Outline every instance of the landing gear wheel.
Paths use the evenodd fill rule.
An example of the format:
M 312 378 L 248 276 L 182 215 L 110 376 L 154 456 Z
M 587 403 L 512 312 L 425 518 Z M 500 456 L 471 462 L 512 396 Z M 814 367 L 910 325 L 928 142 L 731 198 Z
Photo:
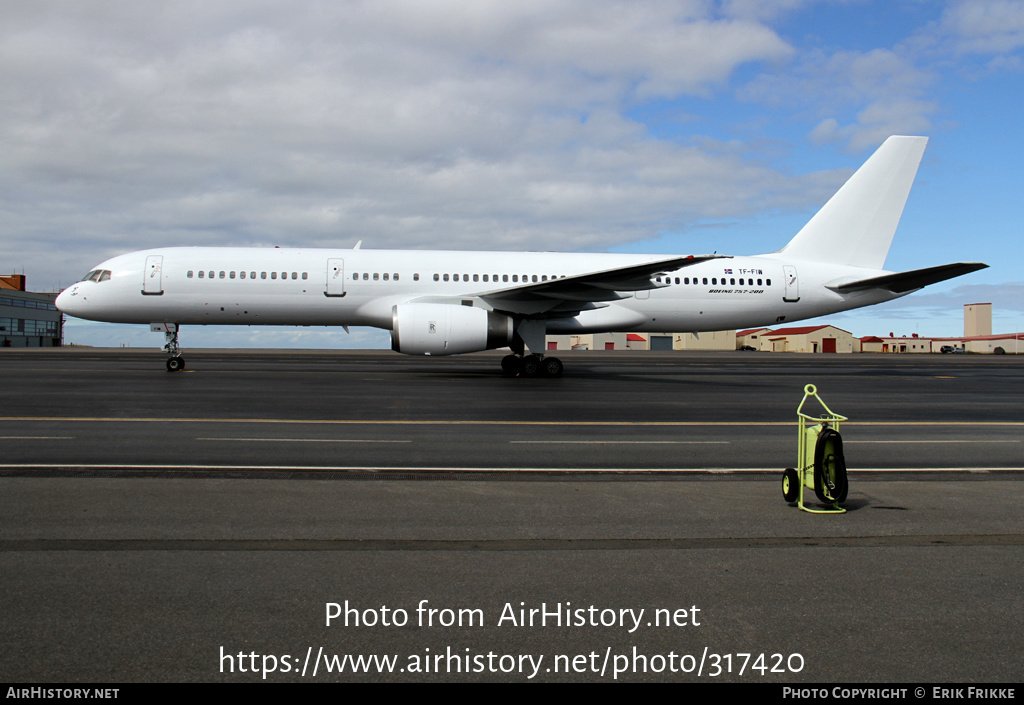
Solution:
M 503 373 L 507 376 L 514 376 L 519 373 L 521 366 L 520 357 L 514 354 L 510 354 L 502 358 L 501 365 Z
M 841 437 L 834 431 L 828 429 L 821 431 L 815 450 L 814 475 L 814 489 L 818 500 L 825 504 L 840 503 L 846 500 L 848 493 L 848 481 Z
M 528 355 L 522 359 L 522 374 L 530 377 L 537 376 L 541 368 L 541 360 L 535 355 Z
M 181 356 L 168 358 L 166 362 L 166 366 L 168 371 L 173 372 L 179 371 L 184 369 L 185 365 L 184 359 Z
M 545 357 L 541 362 L 541 367 L 545 375 L 551 377 L 561 377 L 563 370 L 563 364 L 557 357 Z
M 797 472 L 794 468 L 786 468 L 782 478 L 782 490 L 784 498 L 786 502 L 793 502 L 797 500 L 799 493 L 799 476 Z

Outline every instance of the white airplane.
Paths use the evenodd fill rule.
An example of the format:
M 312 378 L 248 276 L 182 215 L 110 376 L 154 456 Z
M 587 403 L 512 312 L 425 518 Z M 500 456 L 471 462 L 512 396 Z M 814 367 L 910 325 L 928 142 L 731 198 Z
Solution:
M 896 273 L 882 269 L 928 139 L 924 137 L 891 136 L 786 246 L 774 253 L 748 257 L 469 251 L 404 251 L 323 249 L 172 247 L 128 253 L 103 262 L 57 297 L 56 306 L 73 317 L 112 322 L 150 324 L 153 331 L 165 332 L 168 371 L 185 368 L 177 338 L 180 325 L 238 324 L 244 325 L 369 326 L 390 330 L 393 350 L 413 355 L 449 355 L 506 347 L 512 352 L 501 361 L 506 375 L 561 375 L 563 363 L 544 353 L 545 335 L 617 331 L 674 332 L 736 329 L 790 322 L 889 301 L 931 284 L 988 267 L 978 262 L 961 262 Z

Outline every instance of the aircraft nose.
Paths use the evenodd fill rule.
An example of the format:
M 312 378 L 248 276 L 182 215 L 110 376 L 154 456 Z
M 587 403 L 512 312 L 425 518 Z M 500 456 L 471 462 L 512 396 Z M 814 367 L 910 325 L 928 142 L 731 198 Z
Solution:
M 70 315 L 74 315 L 77 301 L 81 298 L 78 290 L 79 288 L 78 283 L 61 292 L 56 298 L 55 303 L 56 307 L 62 312 Z

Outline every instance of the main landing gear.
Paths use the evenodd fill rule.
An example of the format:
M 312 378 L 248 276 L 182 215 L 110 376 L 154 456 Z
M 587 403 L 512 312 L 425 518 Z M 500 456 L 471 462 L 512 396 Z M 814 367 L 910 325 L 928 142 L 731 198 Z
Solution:
M 502 370 L 505 376 L 514 377 L 522 376 L 529 377 L 558 377 L 562 375 L 563 365 L 559 358 L 534 355 L 511 354 L 504 357 L 501 362 Z
M 557 357 L 546 357 L 542 354 L 526 354 L 527 349 L 544 349 L 544 326 L 542 321 L 521 321 L 509 345 L 512 354 L 505 356 L 501 363 L 503 374 L 509 377 L 560 377 L 563 372 L 563 364 Z
M 181 349 L 178 342 L 178 328 L 177 324 L 171 323 L 151 324 L 151 330 L 155 332 L 164 332 L 165 336 L 165 343 L 161 350 L 168 353 L 169 357 L 166 362 L 166 367 L 169 372 L 176 372 L 185 369 L 185 362 L 181 354 Z

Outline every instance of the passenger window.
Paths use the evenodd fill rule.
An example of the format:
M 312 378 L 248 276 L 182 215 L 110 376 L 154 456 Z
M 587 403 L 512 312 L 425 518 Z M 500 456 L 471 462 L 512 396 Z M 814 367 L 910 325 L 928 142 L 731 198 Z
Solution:
M 457 274 L 452 275 L 452 280 L 456 282 L 460 281 L 459 280 L 459 274 L 455 273 Z
M 708 284 L 708 280 L 705 276 L 705 278 L 703 278 L 703 284 L 706 285 Z
M 378 281 L 380 277 L 379 278 L 379 273 L 375 273 L 377 272 L 373 273 L 373 279 L 374 281 Z
M 291 279 L 293 280 L 297 280 L 298 278 L 298 273 L 296 272 L 292 272 L 291 275 Z
M 440 280 L 439 274 L 435 273 L 433 276 L 433 280 L 436 282 Z
M 236 273 L 233 269 L 229 274 L 229 278 L 233 280 L 234 279 L 236 278 Z
M 226 272 L 224 271 L 220 271 L 219 274 L 219 278 L 222 279 L 226 278 Z
M 247 274 L 245 271 L 241 271 L 239 274 L 239 278 L 241 279 L 245 279 L 247 278 Z
M 394 273 L 393 275 L 393 279 L 394 281 L 398 281 L 399 279 L 399 275 L 398 273 Z
M 383 280 L 385 281 L 389 281 L 389 273 L 384 273 L 383 276 Z
M 762 281 L 763 280 L 759 279 L 757 281 L 758 286 L 762 285 Z
M 359 276 L 359 274 L 354 272 L 352 276 L 353 280 L 358 280 Z
M 518 275 L 512 275 L 512 281 L 514 282 L 518 282 Z
M 267 272 L 263 271 L 262 273 L 261 271 L 261 276 L 260 278 L 265 280 L 266 278 L 267 280 Z
M 771 279 L 766 279 L 766 284 L 767 286 L 771 286 Z
M 277 278 L 277 273 L 278 272 L 274 271 L 270 273 L 270 277 L 272 280 L 276 280 Z
M 449 274 L 445 273 L 443 276 L 443 280 L 446 282 L 447 282 L 451 279 L 450 278 Z
M 506 275 L 502 275 L 502 281 L 504 282 L 508 282 L 509 280 L 509 275 L 505 274 Z
M 304 280 L 308 280 L 308 272 L 303 272 L 302 275 L 302 279 Z
M 489 275 L 485 274 L 483 276 L 483 280 L 484 282 L 488 282 L 489 280 Z
M 730 278 L 730 285 L 735 285 L 735 278 Z
M 478 274 L 474 274 L 473 276 L 473 280 L 474 282 L 478 282 L 479 280 L 479 276 Z
M 420 277 L 419 273 L 414 273 L 413 276 L 413 280 L 415 281 L 419 281 L 419 277 Z
M 369 273 L 362 273 L 362 278 L 364 281 L 368 281 L 369 279 Z
M 205 271 L 201 270 L 198 273 L 198 278 L 204 278 Z
M 256 273 L 257 272 L 253 271 L 251 272 L 250 273 L 250 278 L 252 279 L 256 279 Z
M 189 279 L 193 278 L 193 270 L 188 270 L 187 274 L 187 278 L 189 278 Z

